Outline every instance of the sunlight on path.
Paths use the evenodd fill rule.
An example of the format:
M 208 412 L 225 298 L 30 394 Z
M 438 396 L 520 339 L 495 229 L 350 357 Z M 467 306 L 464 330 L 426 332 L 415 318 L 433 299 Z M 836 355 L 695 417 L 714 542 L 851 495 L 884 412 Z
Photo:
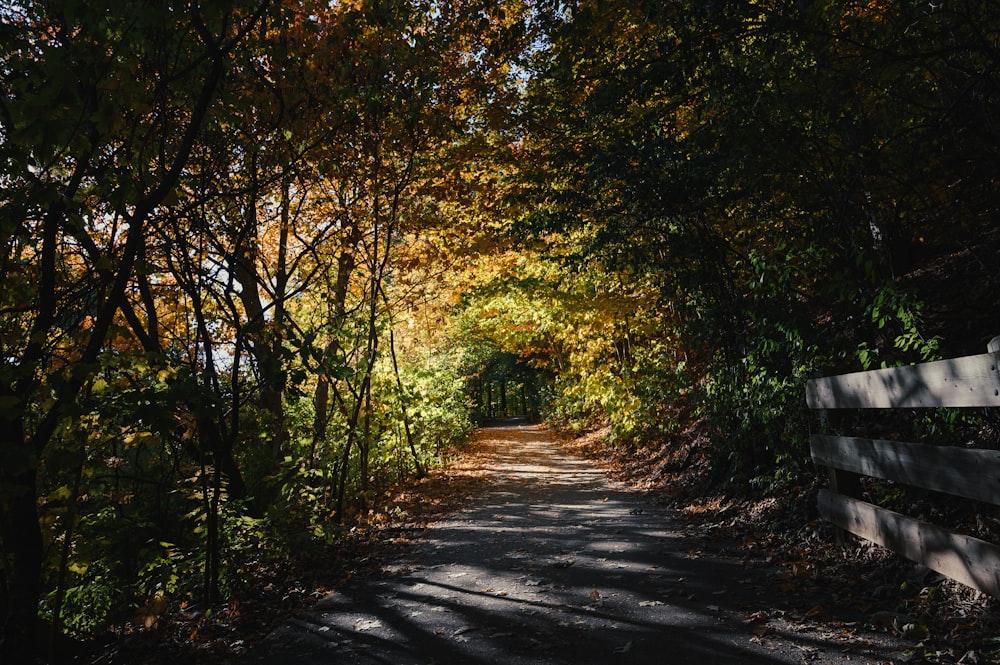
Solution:
M 609 483 L 604 473 L 589 462 L 564 452 L 554 445 L 544 429 L 538 426 L 524 425 L 523 426 L 480 430 L 480 444 L 492 451 L 485 458 L 489 461 L 482 467 L 497 474 L 504 474 L 508 480 L 536 483 L 541 485 L 591 483 L 595 485 L 605 485 Z
M 705 559 L 690 552 L 671 510 L 647 503 L 642 495 L 628 493 L 591 464 L 561 449 L 541 427 L 508 425 L 478 432 L 478 459 L 491 479 L 485 495 L 457 514 L 432 526 L 408 557 L 389 565 L 384 578 L 352 584 L 322 600 L 310 619 L 296 621 L 276 630 L 248 663 L 357 663 L 362 664 L 501 663 L 505 665 L 617 663 L 869 663 L 883 660 L 875 646 L 824 642 L 825 636 L 778 629 L 764 642 L 745 619 L 767 601 L 741 591 L 747 574 L 732 562 Z

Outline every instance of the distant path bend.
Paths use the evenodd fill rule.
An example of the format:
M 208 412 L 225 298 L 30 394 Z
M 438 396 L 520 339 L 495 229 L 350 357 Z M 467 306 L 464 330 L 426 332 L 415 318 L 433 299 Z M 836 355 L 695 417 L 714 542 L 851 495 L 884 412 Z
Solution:
M 768 599 L 749 583 L 746 572 L 733 563 L 692 554 L 674 511 L 650 504 L 643 495 L 626 491 L 591 463 L 561 449 L 543 427 L 524 425 L 487 428 L 478 434 L 492 451 L 486 464 L 493 478 L 486 494 L 463 511 L 433 525 L 406 558 L 391 565 L 381 579 L 358 581 L 320 601 L 309 620 L 294 620 L 274 632 L 245 662 L 262 663 L 432 665 L 501 663 L 505 665 L 641 663 L 719 665 L 729 663 L 887 663 L 896 647 L 872 640 L 838 641 L 834 636 L 772 628 L 762 640 L 751 619 L 755 611 L 768 609 Z

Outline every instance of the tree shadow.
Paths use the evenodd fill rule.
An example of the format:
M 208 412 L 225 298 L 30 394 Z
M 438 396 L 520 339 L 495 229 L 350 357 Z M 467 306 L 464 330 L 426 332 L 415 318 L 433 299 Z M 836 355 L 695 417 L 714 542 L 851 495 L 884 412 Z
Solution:
M 736 563 L 699 555 L 682 531 L 675 513 L 615 486 L 586 464 L 568 457 L 539 440 L 511 440 L 509 457 L 529 469 L 505 468 L 493 486 L 472 507 L 430 528 L 413 551 L 389 567 L 382 578 L 356 581 L 320 602 L 311 616 L 283 626 L 246 662 L 263 663 L 324 663 L 335 662 L 411 664 L 422 663 L 502 663 L 512 665 L 535 663 L 800 663 L 810 653 L 825 652 L 824 663 L 889 660 L 894 645 L 837 641 L 775 624 L 762 639 L 747 617 L 773 608 L 766 589 L 748 583 L 746 570 Z

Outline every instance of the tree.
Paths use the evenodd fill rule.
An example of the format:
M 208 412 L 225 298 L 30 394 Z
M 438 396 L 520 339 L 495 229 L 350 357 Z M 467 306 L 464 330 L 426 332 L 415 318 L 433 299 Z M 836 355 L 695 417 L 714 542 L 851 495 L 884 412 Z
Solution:
M 940 251 L 942 220 L 951 206 L 962 206 L 965 220 L 983 219 L 982 188 L 994 179 L 989 167 L 966 168 L 957 164 L 969 154 L 980 154 L 979 165 L 994 164 L 992 131 L 985 100 L 994 98 L 996 49 L 983 39 L 997 22 L 997 10 L 977 1 L 949 8 L 898 3 L 699 3 L 575 2 L 537 17 L 545 35 L 533 55 L 524 119 L 520 230 L 526 238 L 559 243 L 555 251 L 573 255 L 570 265 L 592 260 L 609 272 L 608 287 L 626 273 L 625 293 L 655 283 L 664 332 L 632 345 L 633 351 L 664 344 L 695 370 L 702 403 L 715 431 L 722 464 L 743 479 L 772 470 L 779 459 L 804 460 L 796 396 L 813 366 L 855 364 L 858 343 L 880 347 L 883 355 L 933 354 L 936 342 L 921 332 L 918 297 L 902 289 L 897 277 L 929 250 Z M 939 196 L 946 181 L 964 190 L 946 206 Z M 974 238 L 976 223 L 946 226 Z M 831 356 L 817 358 L 820 339 Z M 594 398 L 615 388 L 594 386 Z
M 73 413 L 78 397 L 94 376 L 110 333 L 122 310 L 138 335 L 149 337 L 125 298 L 143 251 L 148 220 L 162 206 L 169 205 L 206 121 L 232 52 L 239 48 L 268 5 L 210 10 L 193 5 L 180 12 L 166 4 L 138 7 L 127 1 L 106 9 L 77 3 L 60 4 L 24 2 L 3 11 L 4 57 L 2 68 L 3 105 L 0 111 L 5 196 L 3 204 L 4 270 L 3 302 L 4 358 L 0 374 L 0 453 L 4 499 L 0 519 L 8 577 L 2 653 L 8 662 L 26 662 L 34 637 L 42 559 L 41 533 L 36 510 L 37 472 L 53 435 Z

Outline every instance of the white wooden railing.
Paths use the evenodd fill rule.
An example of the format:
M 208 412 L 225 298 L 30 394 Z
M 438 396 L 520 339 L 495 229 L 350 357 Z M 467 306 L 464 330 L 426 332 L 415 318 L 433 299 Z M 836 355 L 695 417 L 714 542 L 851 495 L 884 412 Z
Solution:
M 835 526 L 890 549 L 962 583 L 1000 598 L 1000 546 L 953 532 L 861 500 L 860 475 L 884 479 L 1000 506 L 1000 451 L 815 434 L 811 438 L 811 456 L 817 466 L 828 470 L 830 490 L 821 490 L 818 501 L 820 514 Z M 809 408 L 824 412 L 829 409 L 904 409 L 942 407 L 1000 407 L 1000 336 L 990 342 L 986 354 L 900 367 L 812 379 L 807 385 L 806 397 Z

